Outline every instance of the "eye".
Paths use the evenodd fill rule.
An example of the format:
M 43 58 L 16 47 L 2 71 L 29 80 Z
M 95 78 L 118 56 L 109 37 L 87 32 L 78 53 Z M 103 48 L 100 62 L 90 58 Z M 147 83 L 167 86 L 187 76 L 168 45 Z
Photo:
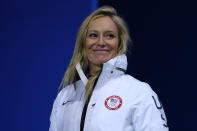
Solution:
M 116 36 L 113 34 L 106 34 L 106 38 L 108 39 L 112 39 Z
M 93 38 L 97 38 L 98 35 L 95 33 L 90 33 L 88 36 L 88 37 Z

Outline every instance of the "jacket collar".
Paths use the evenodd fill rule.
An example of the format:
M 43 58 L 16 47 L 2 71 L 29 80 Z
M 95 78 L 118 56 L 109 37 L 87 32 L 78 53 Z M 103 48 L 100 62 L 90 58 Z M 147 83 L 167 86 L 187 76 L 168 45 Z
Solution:
M 105 74 L 110 71 L 111 73 L 116 72 L 115 74 L 117 74 L 115 75 L 121 74 L 125 72 L 127 68 L 127 58 L 125 54 L 121 54 L 123 55 L 117 56 L 115 57 L 103 64 L 102 72 L 101 73 L 101 77 L 103 73 L 104 74 Z M 88 80 L 83 71 L 79 62 L 76 66 L 76 69 L 78 73 L 80 78 L 85 86 L 86 86 L 86 85 L 88 81 Z
M 104 67 L 111 65 L 109 66 L 114 66 L 112 67 L 120 70 L 125 71 L 127 70 L 127 58 L 125 54 L 121 54 L 123 55 L 117 56 L 103 64 L 104 68 L 106 68 Z

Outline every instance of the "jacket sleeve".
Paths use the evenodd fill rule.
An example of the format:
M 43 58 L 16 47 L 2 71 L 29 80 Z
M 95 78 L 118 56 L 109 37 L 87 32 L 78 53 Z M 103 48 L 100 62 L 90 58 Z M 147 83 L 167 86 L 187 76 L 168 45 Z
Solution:
M 50 124 L 49 131 L 57 131 L 57 118 L 56 118 L 58 106 L 60 103 L 60 96 L 61 92 L 60 91 L 56 98 L 53 104 L 52 113 L 51 111 L 50 120 Z
M 167 120 L 161 102 L 160 102 L 156 93 L 154 93 L 148 84 L 145 84 L 145 88 L 142 89 L 144 90 L 141 90 L 139 97 L 138 96 L 139 100 L 136 105 L 135 111 L 133 114 L 133 122 L 135 130 L 136 131 L 168 131 L 169 129 L 167 125 Z

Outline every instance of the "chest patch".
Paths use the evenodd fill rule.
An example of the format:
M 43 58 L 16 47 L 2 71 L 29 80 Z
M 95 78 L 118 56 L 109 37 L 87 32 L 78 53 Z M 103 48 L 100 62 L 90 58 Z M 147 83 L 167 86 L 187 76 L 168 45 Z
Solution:
M 120 108 L 122 104 L 122 100 L 121 97 L 114 95 L 109 97 L 105 100 L 105 107 L 110 110 L 116 110 Z

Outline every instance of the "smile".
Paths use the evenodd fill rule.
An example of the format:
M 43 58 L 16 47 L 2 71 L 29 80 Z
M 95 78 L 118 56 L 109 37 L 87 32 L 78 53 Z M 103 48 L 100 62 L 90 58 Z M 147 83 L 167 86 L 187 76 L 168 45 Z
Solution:
M 96 54 L 101 55 L 109 53 L 109 50 L 93 50 Z

